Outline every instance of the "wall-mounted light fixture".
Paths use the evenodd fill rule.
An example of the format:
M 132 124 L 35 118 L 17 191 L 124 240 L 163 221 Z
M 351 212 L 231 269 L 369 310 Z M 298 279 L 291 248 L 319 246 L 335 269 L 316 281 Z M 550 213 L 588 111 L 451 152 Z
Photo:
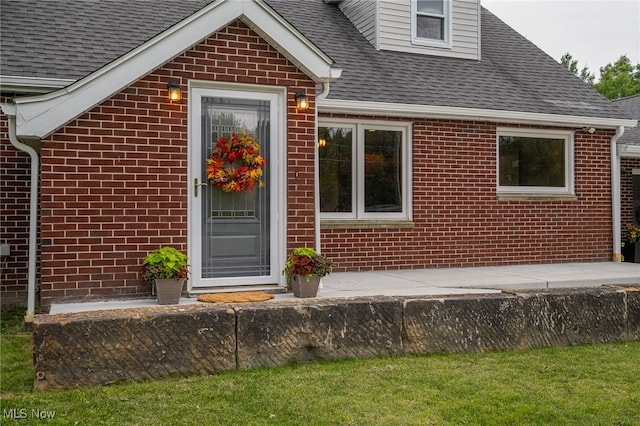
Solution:
M 584 127 L 575 129 L 577 131 L 581 131 L 586 133 L 593 134 L 596 132 L 596 128 L 594 127 Z
M 319 137 L 318 142 L 318 147 L 325 147 L 326 145 L 326 138 L 324 137 Z
M 294 98 L 296 102 L 296 107 L 298 111 L 307 111 L 309 108 L 309 99 L 306 94 L 305 92 L 297 92 L 294 96 Z
M 177 102 L 181 100 L 181 92 L 180 85 L 175 81 L 171 81 L 167 84 L 168 94 L 168 98 L 170 102 Z

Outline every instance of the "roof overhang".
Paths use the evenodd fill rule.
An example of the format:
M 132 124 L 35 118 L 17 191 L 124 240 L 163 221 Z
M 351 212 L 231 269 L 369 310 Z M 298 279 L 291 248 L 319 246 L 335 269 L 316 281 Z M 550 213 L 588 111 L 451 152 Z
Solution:
M 505 123 L 513 123 L 537 125 L 572 126 L 578 127 L 617 128 L 621 126 L 632 127 L 637 126 L 637 120 L 550 114 L 514 111 L 442 106 L 372 102 L 329 99 L 325 98 L 317 102 L 318 112 L 335 113 L 413 118 L 430 118 L 476 120 Z
M 268 41 L 276 49 L 316 82 L 332 81 L 340 76 L 342 70 L 334 66 L 332 60 L 262 0 L 217 0 L 124 55 L 91 74 L 59 90 L 42 95 L 16 98 L 16 133 L 18 137 L 31 138 L 43 138 L 101 102 L 109 98 L 129 85 L 235 20 L 240 19 Z
M 618 144 L 617 149 L 618 156 L 622 158 L 640 158 L 640 145 L 626 144 Z

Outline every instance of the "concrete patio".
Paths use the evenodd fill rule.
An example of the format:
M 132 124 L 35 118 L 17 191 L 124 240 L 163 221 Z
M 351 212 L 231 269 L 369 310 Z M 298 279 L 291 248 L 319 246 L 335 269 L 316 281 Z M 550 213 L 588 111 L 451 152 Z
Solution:
M 319 291 L 318 298 L 339 298 L 373 296 L 419 296 L 472 295 L 493 294 L 510 291 L 564 288 L 598 287 L 609 285 L 640 285 L 640 264 L 611 262 L 599 262 L 595 263 L 576 263 L 460 268 L 439 268 L 403 270 L 335 273 L 323 278 L 323 286 Z M 158 306 L 156 299 L 137 299 L 133 300 L 55 304 L 51 306 L 50 314 L 55 314 Z M 276 300 L 294 299 L 293 293 L 279 293 L 274 296 Z M 200 304 L 195 297 L 181 299 L 181 304 Z

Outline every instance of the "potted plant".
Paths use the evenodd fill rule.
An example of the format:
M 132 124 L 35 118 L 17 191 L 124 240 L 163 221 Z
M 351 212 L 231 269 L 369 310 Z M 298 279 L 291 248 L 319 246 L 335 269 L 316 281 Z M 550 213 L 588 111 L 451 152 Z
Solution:
M 624 260 L 625 262 L 640 263 L 640 227 L 632 224 L 626 224 L 627 229 L 623 248 Z
M 321 278 L 331 273 L 332 267 L 332 262 L 324 256 L 316 252 L 313 248 L 300 247 L 293 250 L 286 260 L 283 272 L 287 279 L 287 283 L 293 290 L 294 296 L 303 298 L 316 297 Z
M 166 246 L 149 253 L 143 260 L 142 272 L 143 280 L 148 283 L 153 283 L 155 287 L 159 305 L 178 304 L 182 291 L 185 279 L 187 278 L 188 272 L 187 256 L 173 247 Z

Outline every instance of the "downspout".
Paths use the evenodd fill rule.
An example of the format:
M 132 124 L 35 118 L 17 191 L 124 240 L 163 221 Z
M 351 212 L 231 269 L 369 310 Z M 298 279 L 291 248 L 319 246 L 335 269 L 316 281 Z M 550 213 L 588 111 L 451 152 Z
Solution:
M 612 260 L 616 262 L 621 262 L 621 210 L 620 199 L 621 195 L 620 184 L 620 158 L 617 149 L 617 141 L 623 135 L 625 130 L 624 126 L 619 126 L 616 133 L 611 140 L 611 169 L 612 177 L 611 181 L 612 189 L 612 209 L 613 231 L 613 253 Z
M 2 111 L 8 116 L 8 122 L 9 138 L 11 143 L 15 148 L 28 154 L 31 158 L 30 208 L 29 229 L 29 247 L 28 270 L 28 289 L 27 310 L 24 319 L 28 323 L 33 322 L 35 314 L 36 271 L 37 249 L 37 218 L 39 175 L 39 156 L 36 150 L 32 147 L 19 141 L 16 135 L 16 105 L 2 104 Z
M 315 105 L 315 144 L 314 167 L 314 184 L 315 222 L 314 226 L 315 230 L 315 249 L 319 254 L 321 251 L 321 244 L 320 240 L 321 236 L 320 227 L 320 208 L 319 185 L 319 168 L 318 139 L 318 102 L 326 98 L 329 92 L 329 82 L 326 81 L 322 83 L 323 85 L 323 90 L 320 95 L 316 96 Z

